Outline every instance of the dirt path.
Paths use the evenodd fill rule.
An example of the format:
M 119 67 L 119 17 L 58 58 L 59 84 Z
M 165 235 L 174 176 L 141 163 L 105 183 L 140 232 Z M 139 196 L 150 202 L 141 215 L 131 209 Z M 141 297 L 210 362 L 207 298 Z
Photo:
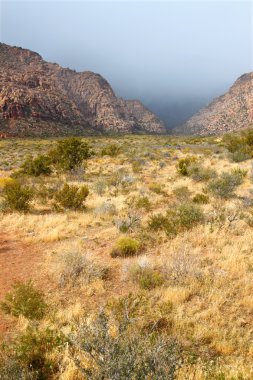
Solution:
M 38 253 L 35 248 L 22 242 L 14 236 L 12 236 L 0 233 L 0 300 L 2 300 L 7 292 L 11 289 L 13 284 L 18 281 L 25 281 L 36 278 L 36 273 L 42 258 L 41 254 Z M 5 334 L 11 328 L 13 321 L 8 317 L 0 313 L 0 336 Z

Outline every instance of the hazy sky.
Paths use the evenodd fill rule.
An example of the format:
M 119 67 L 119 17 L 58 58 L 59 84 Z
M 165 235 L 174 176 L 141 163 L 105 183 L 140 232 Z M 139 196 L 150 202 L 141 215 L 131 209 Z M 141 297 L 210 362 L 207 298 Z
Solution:
M 252 2 L 188 1 L 116 1 L 112 2 L 106 1 L 20 1 L 1 1 L 0 26 L 1 42 L 24 47 L 39 52 L 45 59 L 79 71 L 90 70 L 100 73 L 109 81 L 118 95 L 130 98 L 140 98 L 147 103 L 158 102 L 161 97 L 166 104 L 178 98 L 193 102 L 197 99 L 204 102 L 208 99 L 225 91 L 238 76 L 253 69 L 253 50 Z

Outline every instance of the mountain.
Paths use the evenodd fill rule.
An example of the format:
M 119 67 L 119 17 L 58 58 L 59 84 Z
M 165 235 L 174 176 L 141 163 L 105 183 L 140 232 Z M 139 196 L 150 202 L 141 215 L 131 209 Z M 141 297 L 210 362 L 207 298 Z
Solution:
M 0 136 L 49 136 L 70 134 L 107 133 L 132 133 L 136 132 L 155 133 L 165 133 L 165 125 L 138 100 L 126 100 L 117 98 L 108 82 L 100 75 L 89 71 L 77 72 L 68 68 L 63 68 L 57 64 L 44 61 L 40 55 L 29 50 L 0 43 Z
M 228 92 L 212 101 L 209 105 L 203 108 L 197 113 L 194 115 L 184 124 L 175 128 L 174 133 L 196 134 L 201 135 L 213 135 L 220 134 L 231 131 L 251 127 L 253 126 L 253 72 L 250 72 L 239 77 L 229 90 Z

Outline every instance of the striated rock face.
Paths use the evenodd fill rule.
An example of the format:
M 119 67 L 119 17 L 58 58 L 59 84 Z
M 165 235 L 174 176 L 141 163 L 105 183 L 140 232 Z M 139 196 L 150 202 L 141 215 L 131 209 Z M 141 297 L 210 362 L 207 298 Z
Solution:
M 253 126 L 253 72 L 240 76 L 227 93 L 217 98 L 206 107 L 202 109 L 185 123 L 183 126 L 175 128 L 174 132 L 179 133 L 206 135 L 211 135 L 220 134 L 231 131 L 251 127 Z
M 148 110 L 138 101 L 131 101 L 117 98 L 109 84 L 102 76 L 88 71 L 79 73 L 72 70 L 63 68 L 57 64 L 45 62 L 40 55 L 28 50 L 0 43 L 0 134 L 7 136 L 59 135 L 70 134 L 85 134 L 98 132 L 127 133 L 142 132 L 161 133 L 165 132 L 165 126 L 153 113 Z

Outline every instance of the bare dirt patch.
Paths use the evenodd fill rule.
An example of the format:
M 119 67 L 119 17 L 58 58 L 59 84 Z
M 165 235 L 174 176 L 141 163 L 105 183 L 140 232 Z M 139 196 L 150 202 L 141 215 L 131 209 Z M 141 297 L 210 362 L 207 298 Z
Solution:
M 41 252 L 38 251 L 35 246 L 26 244 L 19 239 L 7 234 L 0 233 L 0 300 L 2 300 L 7 292 L 12 288 L 12 285 L 19 281 L 23 282 L 32 279 L 38 278 L 37 274 L 42 258 Z M 5 334 L 13 326 L 13 320 L 6 316 L 0 313 L 0 336 Z

